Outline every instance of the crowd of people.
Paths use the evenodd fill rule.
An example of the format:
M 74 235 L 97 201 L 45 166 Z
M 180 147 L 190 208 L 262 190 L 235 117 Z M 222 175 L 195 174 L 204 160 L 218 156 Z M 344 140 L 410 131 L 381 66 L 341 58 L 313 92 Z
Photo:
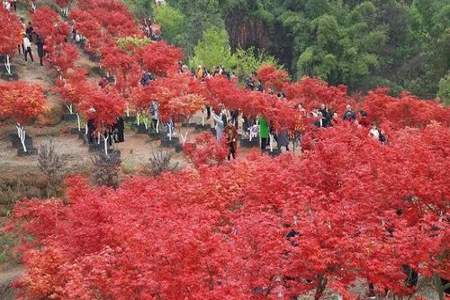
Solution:
M 217 141 L 225 141 L 228 147 L 229 154 L 228 159 L 236 158 L 237 148 L 237 140 L 239 136 L 239 131 L 246 139 L 257 141 L 259 135 L 259 142 L 261 151 L 273 150 L 272 143 L 276 143 L 277 152 L 279 153 L 283 150 L 290 151 L 290 144 L 301 149 L 301 143 L 305 128 L 304 124 L 299 124 L 293 133 L 286 129 L 276 129 L 266 117 L 262 115 L 255 117 L 247 116 L 243 114 L 238 110 L 229 110 L 223 105 L 221 105 L 215 109 L 209 106 L 205 107 L 206 120 L 209 120 L 214 130 Z M 347 105 L 344 113 L 340 116 L 325 104 L 322 104 L 308 113 L 301 103 L 297 108 L 304 120 L 311 120 L 312 124 L 319 128 L 326 128 L 334 126 L 337 122 L 341 121 L 353 123 L 359 126 L 369 127 L 367 120 L 367 113 L 363 111 L 354 111 L 351 105 Z M 210 71 L 206 68 L 200 65 L 194 70 L 190 70 L 188 66 L 180 62 L 178 71 L 181 73 L 187 73 L 194 77 L 200 81 L 204 81 L 213 77 L 221 76 L 229 80 L 237 78 L 232 71 L 228 71 L 222 66 L 217 66 Z M 266 89 L 261 81 L 257 79 L 256 74 L 245 79 L 244 83 L 246 89 L 263 93 L 275 94 L 275 91 L 270 88 Z M 159 105 L 157 101 L 152 101 L 146 117 L 151 120 L 151 128 L 158 130 L 159 124 Z M 369 136 L 382 143 L 387 143 L 386 133 L 375 124 L 370 124 Z M 148 71 L 143 71 L 140 81 L 141 86 L 146 86 L 150 85 L 152 81 L 156 79 L 155 75 Z M 103 77 L 98 84 L 103 88 L 111 82 L 107 77 Z M 282 101 L 286 100 L 285 96 L 283 92 L 279 92 L 275 95 Z M 171 127 L 171 132 L 175 133 L 175 126 L 174 122 L 170 121 L 166 125 Z
M 225 140 L 229 149 L 229 159 L 236 157 L 238 132 L 251 140 L 259 137 L 261 151 L 266 151 L 269 146 L 272 151 L 273 140 L 277 143 L 278 152 L 283 148 L 290 152 L 290 144 L 301 147 L 301 140 L 304 133 L 305 127 L 300 124 L 293 133 L 285 129 L 276 129 L 266 117 L 261 115 L 256 117 L 243 115 L 239 110 L 228 110 L 222 105 L 217 109 L 207 106 L 205 107 L 206 119 L 212 121 L 217 141 Z M 356 123 L 360 126 L 370 127 L 366 124 L 367 114 L 363 111 L 356 112 L 349 104 L 342 117 L 323 104 L 308 113 L 300 103 L 297 108 L 305 119 L 310 119 L 316 127 L 325 128 L 333 126 L 339 120 Z M 21 19 L 23 28 L 22 37 L 22 44 L 17 46 L 19 53 L 23 54 L 25 61 L 34 62 L 32 45 L 35 45 L 41 66 L 45 55 L 45 41 L 33 29 L 31 22 L 27 24 Z M 190 70 L 188 66 L 179 62 L 179 73 L 188 73 L 201 82 L 217 76 L 221 76 L 229 80 L 236 79 L 236 75 L 230 70 L 226 70 L 222 65 L 209 69 L 201 65 L 194 70 Z M 282 101 L 286 100 L 283 91 L 276 92 L 271 88 L 266 88 L 255 73 L 244 80 L 244 87 L 249 90 L 275 95 Z M 145 18 L 142 23 L 141 29 L 145 36 L 152 40 L 157 41 L 161 40 L 161 27 L 150 18 Z M 116 123 L 105 135 L 111 136 L 110 141 L 123 142 L 123 118 L 118 118 Z M 157 101 L 153 101 L 149 108 L 148 117 L 151 121 L 152 128 L 158 130 L 159 124 L 159 106 Z M 376 124 L 372 124 L 369 133 L 371 137 L 383 143 L 387 142 L 386 134 Z M 144 70 L 140 82 L 141 86 L 146 86 L 156 79 L 156 75 Z M 104 75 L 98 84 L 102 88 L 106 88 L 113 80 Z M 16 0 L 3 1 L 4 6 L 9 10 L 16 9 Z M 75 42 L 79 42 L 81 38 L 74 23 L 72 29 L 72 38 Z M 95 129 L 92 121 L 88 122 L 89 133 L 93 133 Z M 168 124 L 174 131 L 176 125 L 172 122 Z M 89 138 L 92 142 L 95 138 L 89 134 Z M 157 5 L 164 5 L 160 1 Z

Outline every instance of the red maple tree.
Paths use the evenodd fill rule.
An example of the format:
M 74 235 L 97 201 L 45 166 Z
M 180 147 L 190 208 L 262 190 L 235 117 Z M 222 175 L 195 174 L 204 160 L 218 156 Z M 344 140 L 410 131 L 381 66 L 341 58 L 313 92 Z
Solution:
M 443 170 L 449 169 L 450 129 L 436 124 L 421 130 L 401 130 L 388 146 L 371 139 L 366 129 L 346 124 L 331 129 L 318 131 L 314 144 L 303 158 L 285 155 L 277 159 L 259 156 L 232 164 L 164 174 L 156 178 L 131 178 L 116 190 L 90 187 L 81 178 L 72 178 L 68 185 L 68 205 L 62 205 L 62 201 L 27 201 L 16 206 L 14 217 L 21 229 L 35 237 L 34 244 L 24 248 L 25 263 L 30 272 L 26 273 L 20 284 L 24 297 L 42 297 L 49 294 L 64 299 L 97 296 L 116 298 L 216 299 L 228 295 L 236 299 L 289 298 L 312 292 L 316 299 L 321 299 L 326 289 L 332 290 L 347 298 L 353 298 L 351 287 L 355 280 L 368 280 L 381 294 L 385 288 L 398 295 L 411 295 L 415 289 L 406 285 L 402 266 L 407 265 L 425 275 L 434 272 L 446 276 L 445 263 L 440 257 L 448 248 L 449 223 L 442 216 L 448 213 L 450 180 Z
M 178 62 L 183 58 L 182 50 L 173 46 L 169 45 L 163 41 L 158 42 L 153 42 L 142 49 L 142 58 L 143 68 L 159 76 L 166 76 L 170 73 L 176 71 L 178 66 Z
M 22 26 L 19 20 L 15 15 L 10 13 L 2 7 L 0 7 L 0 22 L 3 24 L 8 24 L 8 26 L 1 26 L 0 31 L 0 54 L 5 55 L 6 59 L 5 63 L 5 67 L 8 74 L 11 74 L 10 56 L 14 54 L 17 50 L 19 45 L 21 45 L 22 41 L 22 35 L 21 37 L 22 30 Z
M 22 144 L 23 150 L 27 153 L 27 148 L 25 143 L 26 135 L 24 124 L 36 117 L 45 110 L 45 99 L 43 91 L 39 85 L 26 83 L 21 81 L 16 81 L 18 82 L 0 83 L 0 119 L 10 119 L 15 120 L 18 136 Z
M 289 77 L 286 71 L 281 69 L 277 69 L 277 67 L 273 65 L 265 64 L 258 69 L 256 73 L 258 79 L 263 83 L 266 88 L 270 88 L 276 90 L 281 90 L 284 84 L 288 81 Z

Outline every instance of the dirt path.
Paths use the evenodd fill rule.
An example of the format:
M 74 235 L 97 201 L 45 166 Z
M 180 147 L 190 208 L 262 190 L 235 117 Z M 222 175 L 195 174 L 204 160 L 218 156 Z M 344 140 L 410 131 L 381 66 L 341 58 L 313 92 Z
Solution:
M 20 276 L 24 273 L 24 269 L 22 266 L 18 266 L 3 272 L 0 272 L 0 287 L 3 287 L 8 285 L 15 279 Z

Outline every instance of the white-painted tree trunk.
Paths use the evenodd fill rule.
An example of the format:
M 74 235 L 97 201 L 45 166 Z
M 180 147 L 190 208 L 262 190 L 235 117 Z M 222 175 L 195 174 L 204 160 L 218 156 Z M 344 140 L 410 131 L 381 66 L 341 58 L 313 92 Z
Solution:
M 204 116 L 205 112 L 203 110 L 202 112 L 202 125 L 204 128 L 205 124 L 205 114 Z
M 145 128 L 148 129 L 148 119 L 146 118 L 144 118 L 143 121 Z
M 101 140 L 101 135 L 99 131 L 97 134 L 97 139 L 99 145 Z
M 26 134 L 24 127 L 17 123 L 16 128 L 17 128 L 18 136 L 21 142 L 24 152 L 27 152 L 27 149 L 25 144 Z
M 11 67 L 9 55 L 6 55 L 6 62 L 4 63 L 6 70 L 9 76 L 10 74 L 11 76 Z
M 157 119 L 156 128 L 156 133 L 159 134 L 159 119 Z
M 269 134 L 269 140 L 270 152 L 273 152 L 273 144 L 272 146 L 273 140 L 273 135 L 271 134 Z
M 138 112 L 136 115 L 137 124 L 139 127 L 140 123 L 140 115 Z
M 106 137 L 103 137 L 104 141 L 104 149 L 105 155 L 108 155 L 108 142 L 107 144 L 109 137 L 107 134 Z
M 186 143 L 188 135 L 190 132 L 188 129 L 183 136 L 182 132 L 181 134 L 180 132 L 180 137 L 183 145 Z
M 88 125 L 86 122 L 85 127 L 85 135 L 89 134 L 88 133 Z
M 66 104 L 66 106 L 70 114 L 73 114 L 73 104 Z
M 76 114 L 77 118 L 78 131 L 81 131 L 81 122 L 79 114 L 78 113 Z
M 173 140 L 172 139 L 172 126 L 169 122 L 168 126 L 169 132 L 169 141 Z
M 130 117 L 130 112 L 129 103 L 127 103 L 126 106 L 126 116 L 129 117 Z

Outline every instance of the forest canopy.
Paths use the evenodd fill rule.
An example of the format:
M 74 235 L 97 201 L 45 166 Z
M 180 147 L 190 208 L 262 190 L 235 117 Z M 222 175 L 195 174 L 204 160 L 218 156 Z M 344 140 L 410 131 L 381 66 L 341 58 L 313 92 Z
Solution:
M 163 38 L 184 48 L 187 58 L 194 57 L 196 47 L 204 45 L 205 39 L 222 43 L 224 35 L 222 29 L 228 33 L 228 42 L 233 53 L 241 49 L 245 50 L 252 48 L 256 56 L 265 53 L 274 57 L 290 72 L 292 78 L 300 78 L 304 76 L 317 76 L 333 85 L 346 84 L 351 92 L 360 91 L 364 92 L 378 86 L 389 86 L 395 95 L 403 90 L 409 90 L 420 97 L 433 98 L 438 95 L 439 83 L 448 75 L 450 63 L 450 4 L 447 0 L 372 0 L 368 1 L 348 0 L 333 1 L 326 0 L 168 0 L 165 8 L 151 8 L 147 1 L 133 1 L 131 5 L 141 14 L 151 15 L 170 24 L 163 24 Z M 235 64 L 235 58 L 225 56 L 226 61 L 221 64 L 230 66 Z M 211 29 L 221 33 L 217 39 L 211 39 Z M 167 21 L 167 16 L 172 16 L 171 21 Z M 221 53 L 210 53 L 217 56 Z

